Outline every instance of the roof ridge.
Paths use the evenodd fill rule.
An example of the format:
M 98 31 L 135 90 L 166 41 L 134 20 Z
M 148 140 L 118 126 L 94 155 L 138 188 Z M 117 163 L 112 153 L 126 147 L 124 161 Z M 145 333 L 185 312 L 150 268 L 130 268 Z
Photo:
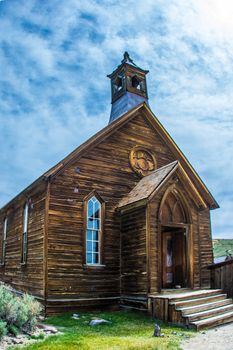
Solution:
M 173 165 L 176 166 L 174 165 L 178 165 L 180 164 L 178 160 L 176 160 L 163 166 L 154 170 L 154 171 L 144 177 L 145 178 L 148 176 L 150 176 L 157 172 L 166 168 Z
M 179 163 L 177 160 L 157 169 L 141 179 L 135 186 L 126 196 L 122 198 L 118 204 L 118 208 L 124 207 L 128 205 L 136 202 L 140 202 L 143 200 L 148 199 L 157 191 L 178 168 Z M 138 191 L 143 185 L 143 190 L 138 192 Z

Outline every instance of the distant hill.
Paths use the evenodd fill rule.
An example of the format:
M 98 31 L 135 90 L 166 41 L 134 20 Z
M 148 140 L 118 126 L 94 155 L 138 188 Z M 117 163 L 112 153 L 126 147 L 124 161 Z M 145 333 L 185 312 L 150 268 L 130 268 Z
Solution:
M 213 239 L 213 243 L 214 257 L 217 258 L 222 256 L 226 256 L 226 250 L 231 250 L 232 255 L 233 253 L 233 239 Z

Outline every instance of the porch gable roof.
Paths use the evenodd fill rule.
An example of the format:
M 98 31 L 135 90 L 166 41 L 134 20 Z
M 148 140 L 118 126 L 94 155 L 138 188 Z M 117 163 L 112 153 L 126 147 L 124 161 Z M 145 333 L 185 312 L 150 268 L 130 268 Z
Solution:
M 179 173 L 181 180 L 185 181 L 196 199 L 196 201 L 201 207 L 206 208 L 206 205 L 188 176 L 179 162 L 180 161 L 175 161 L 168 164 L 154 171 L 150 174 L 142 178 L 132 190 L 120 201 L 118 205 L 118 209 L 121 210 L 127 207 L 143 205 L 153 197 L 167 181 L 167 180 L 171 178 L 172 174 L 175 172 Z

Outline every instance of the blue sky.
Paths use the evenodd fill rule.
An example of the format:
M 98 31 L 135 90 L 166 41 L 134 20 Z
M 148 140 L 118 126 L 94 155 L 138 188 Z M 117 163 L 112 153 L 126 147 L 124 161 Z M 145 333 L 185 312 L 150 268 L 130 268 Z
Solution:
M 1 128 L 0 141 L 0 205 L 4 204 L 20 191 L 85 140 L 107 124 L 110 112 L 110 83 L 106 77 L 120 62 L 123 52 L 127 50 L 138 65 L 151 71 L 148 75 L 149 102 L 152 109 L 193 165 L 222 208 L 212 212 L 213 237 L 233 238 L 233 58 L 233 6 L 230 0 L 204 0 L 171 0 L 167 2 L 158 0 L 118 1 L 36 0 L 0 0 L 0 124 Z

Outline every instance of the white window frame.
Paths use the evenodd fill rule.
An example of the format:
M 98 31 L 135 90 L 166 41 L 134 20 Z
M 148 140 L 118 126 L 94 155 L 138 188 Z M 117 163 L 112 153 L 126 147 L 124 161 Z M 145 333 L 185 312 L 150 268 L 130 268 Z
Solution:
M 8 223 L 8 219 L 6 216 L 3 223 L 2 241 L 2 245 L 1 260 L 1 265 L 5 265 L 6 248 L 7 234 Z
M 28 227 L 29 211 L 29 207 L 28 203 L 25 203 L 23 213 L 23 226 L 22 243 L 21 261 L 21 264 L 26 264 L 27 260 L 28 241 Z
M 101 238 L 102 216 L 102 206 L 100 200 L 94 195 L 88 199 L 86 205 L 87 205 L 86 214 L 86 243 L 85 241 L 86 247 L 86 264 L 89 265 L 100 265 L 101 263 Z M 98 203 L 99 207 L 99 217 L 94 219 L 94 221 L 93 218 L 89 212 L 89 202 L 92 201 L 93 207 L 93 215 L 95 212 L 95 203 Z M 96 219 L 99 223 L 98 224 L 98 228 L 95 227 L 95 223 L 94 222 Z M 98 245 L 98 249 L 94 249 L 94 245 Z M 90 244 L 92 248 L 88 250 L 87 248 Z M 93 258 L 97 255 L 98 258 L 97 261 Z M 89 256 L 90 256 L 91 254 L 91 262 L 88 257 Z M 90 225 L 91 219 L 92 221 L 92 225 Z M 90 236 L 91 234 L 91 238 L 89 238 Z M 97 239 L 95 238 L 97 235 Z

